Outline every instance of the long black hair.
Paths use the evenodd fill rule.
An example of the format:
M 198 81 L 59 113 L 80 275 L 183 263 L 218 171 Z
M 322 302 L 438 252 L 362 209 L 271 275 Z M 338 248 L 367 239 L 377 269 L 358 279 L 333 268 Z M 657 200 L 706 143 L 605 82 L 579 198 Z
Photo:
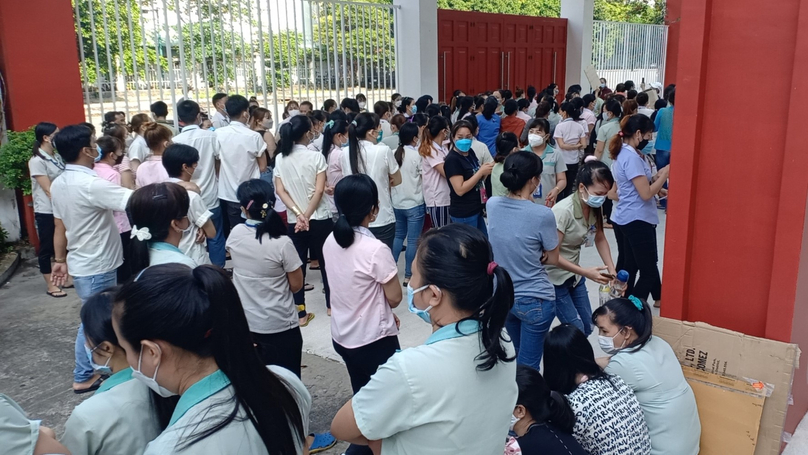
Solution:
M 413 98 L 409 97 L 404 97 L 402 98 L 401 99 L 401 103 L 397 109 L 399 113 L 405 114 L 407 112 L 407 108 L 414 100 Z
M 329 120 L 325 125 L 323 131 L 323 139 L 322 152 L 327 161 L 334 144 L 334 135 L 339 134 L 347 134 L 348 130 L 348 125 L 347 121 L 340 119 L 335 120 Z M 342 111 L 334 111 L 338 113 Z
M 364 159 L 360 152 L 360 141 L 365 139 L 368 132 L 375 129 L 379 128 L 380 120 L 378 116 L 374 113 L 369 113 L 365 112 L 357 115 L 348 127 L 349 139 L 349 155 L 351 172 L 355 174 L 362 172 L 365 167 Z
M 609 377 L 595 361 L 594 352 L 591 345 L 584 334 L 574 326 L 569 324 L 562 324 L 549 332 L 545 338 L 543 359 L 544 365 L 544 376 L 547 384 L 551 389 L 566 395 L 577 389 L 577 378 L 578 374 L 586 375 L 590 380 L 609 380 Z
M 495 367 L 498 362 L 512 362 L 515 357 L 509 357 L 504 344 L 503 330 L 507 316 L 514 303 L 514 290 L 511 278 L 506 270 L 500 266 L 493 267 L 492 274 L 487 273 L 493 260 L 492 248 L 486 237 L 480 230 L 464 224 L 450 224 L 439 229 L 432 229 L 422 236 L 418 248 L 417 259 L 425 284 L 433 285 L 452 296 L 454 307 L 461 311 L 473 313 L 464 320 L 480 321 L 482 329 L 479 334 L 483 350 L 476 358 L 479 362 L 477 369 L 481 371 L 488 371 Z
M 498 101 L 492 96 L 486 99 L 484 103 L 482 113 L 483 117 L 487 120 L 491 120 L 495 113 L 499 105 Z
M 413 145 L 413 143 L 418 137 L 419 131 L 419 127 L 413 123 L 409 122 L 402 125 L 398 132 L 399 140 L 399 144 L 395 152 L 395 159 L 399 166 L 402 166 L 405 153 L 405 146 Z
M 507 157 L 514 151 L 514 148 L 518 147 L 518 140 L 513 132 L 506 131 L 499 134 L 496 139 L 496 154 L 494 158 L 494 162 L 500 163 L 504 162 Z
M 45 122 L 40 122 L 35 126 L 34 131 L 35 137 L 35 141 L 32 148 L 32 154 L 46 160 L 49 159 L 41 153 L 40 149 L 43 143 L 45 136 L 49 136 L 53 135 L 58 128 L 56 124 Z M 55 150 L 55 144 L 52 143 Z
M 637 299 L 643 307 L 640 310 L 631 300 L 623 298 L 618 298 L 610 301 L 600 307 L 593 313 L 592 318 L 593 324 L 597 325 L 597 318 L 601 316 L 607 316 L 613 324 L 619 326 L 621 330 L 627 327 L 631 327 L 637 335 L 637 339 L 623 349 L 632 349 L 632 351 L 638 351 L 646 345 L 652 336 L 653 320 L 653 315 L 650 307 L 647 303 Z
M 131 268 L 133 275 L 150 266 L 149 253 L 149 242 L 164 241 L 168 236 L 171 228 L 171 221 L 181 219 L 187 216 L 189 205 L 189 197 L 186 189 L 175 183 L 165 182 L 147 185 L 136 190 L 129 199 L 127 210 L 131 220 L 133 229 L 139 229 L 148 228 L 151 238 L 147 240 L 139 240 L 136 236 L 130 240 L 130 254 Z
M 262 239 L 265 233 L 272 239 L 276 239 L 283 235 L 287 235 L 287 230 L 281 217 L 273 208 L 276 201 L 273 188 L 270 183 L 260 179 L 252 179 L 245 182 L 241 183 L 237 189 L 237 197 L 242 208 L 244 208 L 249 215 L 250 219 L 264 221 L 255 227 L 256 232 L 255 236 L 259 243 L 262 243 Z
M 344 177 L 336 186 L 334 193 L 335 204 L 339 213 L 339 217 L 334 227 L 333 234 L 336 241 L 342 248 L 349 248 L 354 243 L 354 227 L 360 226 L 362 222 L 373 210 L 378 208 L 378 189 L 372 178 L 364 174 L 355 174 Z
M 279 144 L 279 152 L 284 156 L 288 156 L 292 151 L 295 144 L 303 138 L 312 128 L 312 123 L 308 116 L 301 115 L 297 115 L 288 119 L 288 121 L 282 125 L 279 130 L 280 143 Z
M 550 390 L 540 372 L 533 368 L 526 365 L 518 365 L 516 376 L 518 391 L 517 405 L 523 405 L 537 423 L 549 422 L 567 433 L 572 433 L 575 422 L 575 414 L 564 396 L 557 392 Z
M 206 265 L 191 269 L 183 265 L 173 263 L 158 265 L 145 270 L 139 278 L 124 285 L 115 297 L 116 302 L 113 315 L 118 324 L 118 332 L 139 354 L 142 340 L 161 340 L 202 358 L 212 358 L 230 381 L 234 392 L 233 397 L 211 404 L 212 408 L 231 408 L 222 412 L 211 408 L 208 419 L 219 422 L 189 434 L 180 447 L 187 448 L 218 432 L 237 419 L 240 412 L 245 414 L 260 436 L 269 454 L 294 454 L 305 440 L 301 414 L 296 400 L 286 383 L 270 371 L 261 361 L 253 344 L 244 311 L 237 290 L 225 272 L 218 267 Z

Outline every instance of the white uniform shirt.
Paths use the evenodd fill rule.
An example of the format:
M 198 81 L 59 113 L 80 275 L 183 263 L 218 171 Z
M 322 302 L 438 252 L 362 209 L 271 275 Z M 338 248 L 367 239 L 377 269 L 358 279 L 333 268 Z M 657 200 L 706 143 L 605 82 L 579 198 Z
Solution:
M 181 133 L 173 138 L 173 142 L 188 145 L 196 148 L 199 153 L 199 161 L 192 177 L 191 181 L 199 186 L 203 200 L 209 210 L 219 207 L 219 202 L 216 171 L 216 161 L 219 161 L 221 156 L 221 146 L 218 140 L 215 132 L 202 129 L 196 125 L 188 125 L 182 129 Z
M 31 178 L 32 188 L 32 195 L 34 206 L 34 212 L 42 214 L 53 214 L 51 199 L 44 190 L 39 184 L 35 177 L 38 176 L 45 176 L 51 182 L 62 173 L 65 168 L 65 164 L 61 157 L 56 152 L 52 158 L 47 153 L 40 149 L 39 153 L 43 156 L 33 156 L 28 162 L 29 174 Z
M 177 446 L 182 444 L 194 434 L 204 431 L 217 423 L 232 411 L 233 401 L 225 405 L 213 406 L 232 397 L 234 392 L 229 379 L 219 370 L 195 383 L 181 396 L 167 429 L 148 445 L 144 455 L 162 455 L 169 454 L 192 455 L 228 454 L 263 455 L 269 453 L 251 421 L 247 417 L 242 408 L 236 418 L 225 427 L 201 441 L 181 450 Z M 266 367 L 290 387 L 290 391 L 297 401 L 303 421 L 303 435 L 308 434 L 308 424 L 311 405 L 311 396 L 299 378 L 286 369 L 276 366 Z M 302 447 L 298 447 L 298 453 L 302 455 Z
M 392 135 L 393 133 L 390 124 L 387 120 L 381 119 L 380 120 L 380 126 L 382 130 L 383 134 L 383 139 Z
M 421 169 L 421 157 L 417 149 L 413 146 L 405 146 L 401 168 L 402 184 L 392 188 L 392 195 L 393 207 L 396 209 L 410 209 L 424 204 Z
M 187 214 L 190 224 L 188 231 L 184 232 L 179 243 L 179 248 L 181 252 L 190 258 L 198 265 L 212 264 L 206 249 L 206 241 L 199 243 L 196 242 L 198 232 L 213 215 L 206 206 L 201 195 L 195 192 L 186 190 L 189 197 L 189 209 Z M 178 183 L 182 180 L 175 178 L 168 178 L 168 182 Z
M 171 263 L 176 263 L 183 264 L 191 268 L 196 268 L 198 264 L 192 259 L 186 255 L 178 248 L 168 243 L 160 241 L 149 242 L 149 266 Z
M 400 170 L 391 149 L 383 143 L 374 144 L 365 140 L 359 141 L 360 149 L 359 171 L 371 177 L 377 186 L 379 197 L 379 212 L 375 221 L 371 222 L 369 227 L 381 227 L 395 223 L 395 215 L 393 210 L 389 177 Z M 353 174 L 350 164 L 350 153 L 346 150 L 342 157 L 342 169 L 345 176 Z
M 151 153 L 149 149 L 143 136 L 137 135 L 136 136 L 130 145 L 128 151 L 129 157 L 131 161 L 139 160 L 142 164 Z
M 107 379 L 93 396 L 78 405 L 71 414 L 65 425 L 65 433 L 61 441 L 73 455 L 132 454 L 142 453 L 149 442 L 155 439 L 161 432 L 157 419 L 156 411 L 153 407 L 150 389 L 142 382 L 132 379 L 132 368 L 127 368 L 114 374 Z
M 212 126 L 216 129 L 222 128 L 229 125 L 230 121 L 229 117 L 222 113 L 217 110 L 211 118 Z
M 67 264 L 71 275 L 81 277 L 100 274 L 116 270 L 123 262 L 123 250 L 113 211 L 124 211 L 132 191 L 101 178 L 91 169 L 79 165 L 67 164 L 65 171 L 53 181 L 51 188 L 54 217 L 62 220 L 66 229 L 67 247 Z
M 221 147 L 221 159 L 218 194 L 220 199 L 231 202 L 238 202 L 236 195 L 238 186 L 247 180 L 260 178 L 260 173 L 257 159 L 268 147 L 260 134 L 250 129 L 242 123 L 233 121 L 230 125 L 217 129 L 215 133 Z
M 305 211 L 314 194 L 316 187 L 316 180 L 318 175 L 327 171 L 327 163 L 322 153 L 310 150 L 306 146 L 295 144 L 291 153 L 287 156 L 277 153 L 275 160 L 274 177 L 280 179 L 286 191 L 301 211 Z M 331 218 L 331 213 L 324 193 L 311 217 L 312 220 L 325 220 Z M 287 222 L 292 225 L 297 221 L 294 213 L 288 207 L 287 212 Z
M 574 144 L 579 142 L 583 143 L 586 139 L 586 132 L 579 122 L 574 121 L 572 118 L 567 118 L 558 124 L 554 131 L 554 138 L 561 138 L 568 145 Z M 579 153 L 577 149 L 573 150 L 565 150 L 560 148 L 560 145 L 558 148 L 564 157 L 565 164 L 570 165 L 570 164 L 575 165 L 579 163 Z
M 493 157 L 490 152 L 488 148 L 484 143 L 480 141 L 473 137 L 471 148 L 478 160 L 481 165 L 494 161 Z
M 475 321 L 464 321 L 458 325 L 464 336 L 457 334 L 458 324 L 450 324 L 434 332 L 424 345 L 407 349 L 393 355 L 384 365 L 380 366 L 369 382 L 351 399 L 357 425 L 362 434 L 370 440 L 382 440 L 382 455 L 502 454 L 510 420 L 517 400 L 516 362 L 499 363 L 490 371 L 478 371 L 476 358 L 483 350 L 479 338 L 480 325 Z M 505 342 L 507 352 L 512 358 L 514 350 L 510 342 Z

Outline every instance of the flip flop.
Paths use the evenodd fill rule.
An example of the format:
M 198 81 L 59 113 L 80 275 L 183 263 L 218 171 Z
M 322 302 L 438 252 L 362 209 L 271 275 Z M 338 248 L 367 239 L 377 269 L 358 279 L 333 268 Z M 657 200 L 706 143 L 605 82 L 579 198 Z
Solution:
M 305 291 L 312 291 L 314 288 L 314 286 L 308 283 L 305 283 L 304 288 Z
M 100 387 L 104 380 L 103 378 L 99 377 L 90 387 L 83 389 L 78 390 L 74 389 L 73 392 L 76 394 L 83 394 L 95 391 Z
M 46 291 L 46 294 L 54 298 L 63 298 L 67 296 L 67 295 L 68 294 L 61 290 L 57 290 L 59 291 Z M 57 293 L 61 293 L 61 295 L 60 295 Z
M 315 314 L 313 313 L 308 313 L 307 316 L 306 322 L 301 324 L 300 323 L 300 327 L 305 327 L 315 318 Z
M 319 265 L 317 266 L 311 266 L 310 264 L 309 269 L 310 270 L 320 270 L 320 266 Z
M 71 289 L 75 287 L 75 285 L 73 284 L 68 285 L 62 286 L 62 289 Z
M 309 449 L 309 454 L 314 454 L 322 452 L 331 448 L 335 446 L 337 442 L 336 438 L 329 432 L 317 434 L 312 433 L 308 436 L 314 436 L 314 440 L 311 445 Z

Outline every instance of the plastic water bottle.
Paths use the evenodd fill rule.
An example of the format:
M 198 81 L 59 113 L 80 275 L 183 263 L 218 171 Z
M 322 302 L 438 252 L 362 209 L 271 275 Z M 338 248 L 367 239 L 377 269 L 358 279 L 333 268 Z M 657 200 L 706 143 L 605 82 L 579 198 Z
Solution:
M 611 295 L 612 298 L 618 298 L 623 297 L 623 294 L 627 286 L 627 282 L 629 278 L 629 273 L 624 270 L 620 270 L 612 284 Z

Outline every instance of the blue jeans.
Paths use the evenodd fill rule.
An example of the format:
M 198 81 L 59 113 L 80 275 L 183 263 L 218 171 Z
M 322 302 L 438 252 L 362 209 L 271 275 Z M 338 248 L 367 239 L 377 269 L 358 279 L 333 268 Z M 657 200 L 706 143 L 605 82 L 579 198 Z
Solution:
M 668 150 L 656 150 L 655 161 L 657 169 L 661 169 L 666 166 L 670 165 L 670 156 L 671 152 Z M 660 202 L 660 206 L 666 209 L 667 207 L 667 199 L 662 199 Z M 663 184 L 663 188 L 667 189 L 668 187 L 667 183 Z
M 488 237 L 487 228 L 482 213 L 468 217 L 462 218 L 451 216 L 449 217 L 453 223 L 460 223 L 472 226 L 480 230 Z
M 574 284 L 574 278 L 572 278 L 560 286 L 554 286 L 556 295 L 555 308 L 557 316 L 562 323 L 572 324 L 580 330 L 587 336 L 591 334 L 593 330 L 591 322 L 592 312 L 591 305 L 585 283 L 586 279 L 582 277 L 577 285 Z
M 554 306 L 555 301 L 531 298 L 522 298 L 515 301 L 513 307 L 507 317 L 505 326 L 510 336 L 517 354 L 517 363 L 535 368 L 536 370 L 540 370 L 544 339 L 555 317 Z
M 411 265 L 415 255 L 419 238 L 423 229 L 426 210 L 426 206 L 423 204 L 410 209 L 394 209 L 396 220 L 396 226 L 393 253 L 394 258 L 397 262 L 398 260 L 406 237 L 408 247 L 405 254 L 405 278 L 411 277 Z
M 83 305 L 91 296 L 105 289 L 117 285 L 117 270 L 107 272 L 95 275 L 73 278 L 76 292 Z M 75 343 L 75 357 L 74 382 L 80 383 L 87 381 L 92 378 L 94 371 L 87 357 L 84 347 L 86 342 L 83 328 L 83 324 L 80 324 Z
M 208 250 L 211 263 L 222 268 L 225 266 L 226 260 L 225 246 L 226 240 L 224 233 L 224 226 L 221 206 L 218 206 L 212 209 L 209 209 L 212 214 L 211 219 L 216 230 L 216 236 L 207 240 Z

